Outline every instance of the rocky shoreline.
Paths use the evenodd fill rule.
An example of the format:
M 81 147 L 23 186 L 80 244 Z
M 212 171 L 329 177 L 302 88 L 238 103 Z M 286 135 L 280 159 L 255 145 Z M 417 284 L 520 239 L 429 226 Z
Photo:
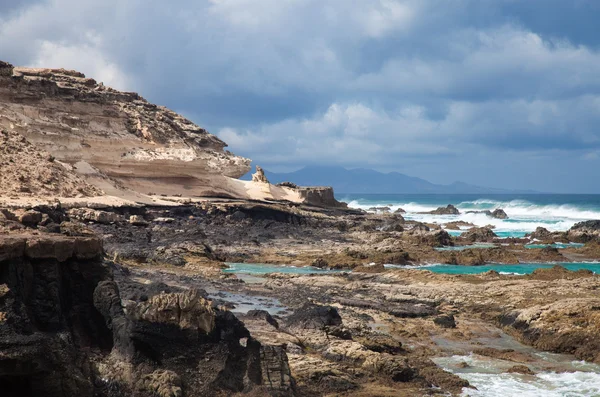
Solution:
M 379 395 L 383 396 L 459 394 L 469 382 L 441 369 L 430 359 L 453 353 L 435 341 L 443 340 L 465 343 L 476 337 L 492 338 L 502 332 L 543 351 L 572 354 L 579 359 L 600 364 L 598 276 L 585 271 L 539 270 L 528 276 L 504 276 L 491 272 L 476 276 L 451 276 L 410 269 L 385 270 L 382 263 L 411 264 L 433 261 L 470 265 L 509 258 L 508 263 L 531 260 L 568 262 L 570 257 L 597 259 L 598 235 L 594 224 L 580 224 L 564 235 L 587 240 L 585 247 L 561 250 L 523 249 L 523 243 L 453 252 L 435 251 L 436 246 L 498 240 L 487 233 L 472 233 L 473 237 L 458 238 L 426 225 L 405 221 L 396 214 L 368 214 L 353 210 L 282 203 L 212 200 L 187 205 L 64 209 L 57 204 L 27 208 L 3 208 L 0 213 L 1 316 L 2 354 L 0 358 L 0 384 L 13 395 L 38 395 L 42 387 L 47 396 L 124 396 L 128 395 L 197 396 L 239 393 L 254 395 Z M 335 274 L 295 275 L 272 274 L 248 283 L 222 271 L 225 262 L 245 262 L 355 269 Z M 472 345 L 463 352 L 498 356 L 535 370 L 535 357 L 522 357 L 500 349 Z M 268 311 L 274 300 L 283 308 L 275 314 Z M 237 310 L 246 303 L 250 310 Z
M 291 182 L 271 185 L 259 167 L 250 182 L 235 179 L 250 170 L 250 161 L 226 151 L 224 142 L 171 110 L 149 103 L 137 94 L 116 91 L 73 70 L 19 68 L 0 60 L 0 393 L 4 397 L 80 397 L 319 396 L 455 396 L 475 386 L 437 363 L 457 355 L 504 360 L 504 374 L 572 371 L 567 363 L 575 358 L 600 365 L 600 278 L 589 271 L 571 272 L 559 266 L 525 276 L 508 276 L 492 271 L 479 275 L 444 275 L 412 268 L 429 263 L 475 266 L 487 263 L 578 262 L 600 260 L 600 222 L 583 222 L 560 234 L 540 228 L 526 238 L 500 239 L 490 227 L 473 227 L 456 238 L 446 232 L 474 225 L 458 222 L 427 224 L 404 219 L 402 211 L 379 207 L 370 212 L 352 209 L 337 201 L 330 187 L 300 187 Z M 309 274 L 238 275 L 225 271 L 228 263 L 275 264 L 322 270 Z M 568 354 L 564 363 L 543 361 L 541 351 Z M 427 213 L 433 216 L 455 215 L 460 210 L 450 205 Z M 526 248 L 533 241 L 540 244 L 580 243 L 563 247 Z M 500 209 L 484 214 L 492 219 L 506 219 L 507 214 Z M 467 368 L 469 364 L 461 361 L 454 368 Z

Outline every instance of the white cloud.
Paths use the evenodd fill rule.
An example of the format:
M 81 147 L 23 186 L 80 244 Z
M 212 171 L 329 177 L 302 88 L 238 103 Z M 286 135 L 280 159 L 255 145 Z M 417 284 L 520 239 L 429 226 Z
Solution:
M 195 115 L 230 144 L 232 150 L 265 163 L 301 164 L 306 161 L 360 165 L 383 165 L 391 170 L 407 158 L 434 161 L 436 156 L 473 157 L 478 149 L 510 153 L 536 153 L 573 150 L 578 161 L 587 153 L 596 153 L 600 135 L 600 45 L 582 45 L 576 34 L 564 36 L 574 26 L 564 23 L 549 34 L 502 8 L 521 4 L 512 0 L 454 0 L 450 8 L 445 0 L 379 0 L 350 2 L 346 0 L 183 0 L 174 4 L 156 0 L 140 1 L 46 0 L 27 4 L 0 15 L 0 52 L 2 59 L 21 65 L 49 66 L 77 69 L 108 85 L 137 91 L 151 100 Z M 568 10 L 568 4 L 556 9 L 550 6 L 540 9 L 538 17 Z M 587 10 L 577 6 L 572 16 Z
M 103 53 L 96 47 L 91 44 L 84 44 L 77 46 L 72 45 L 70 46 L 46 41 L 42 41 L 37 56 L 32 62 L 32 66 L 37 67 L 56 68 L 60 68 L 66 65 L 74 70 L 83 71 L 90 77 L 111 87 L 122 90 L 126 90 L 130 89 L 128 79 L 115 63 L 108 61 Z

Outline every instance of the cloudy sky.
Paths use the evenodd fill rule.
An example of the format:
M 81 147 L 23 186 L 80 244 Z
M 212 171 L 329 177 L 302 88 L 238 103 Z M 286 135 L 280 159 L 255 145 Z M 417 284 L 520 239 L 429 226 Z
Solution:
M 402 172 L 444 184 L 457 180 L 488 186 L 559 192 L 600 192 L 600 0 L 180 0 L 168 2 L 163 0 L 0 0 L 0 58 L 16 65 L 75 68 L 116 88 L 140 92 L 146 98 L 182 113 L 226 141 L 233 152 L 252 158 L 255 163 L 274 171 L 291 171 L 311 163 Z

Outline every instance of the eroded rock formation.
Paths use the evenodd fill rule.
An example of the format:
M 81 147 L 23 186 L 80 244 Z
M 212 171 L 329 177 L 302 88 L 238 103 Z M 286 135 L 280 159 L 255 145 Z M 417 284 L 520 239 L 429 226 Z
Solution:
M 264 346 L 253 338 L 244 325 L 230 312 L 214 304 L 203 291 L 162 288 L 143 284 L 129 277 L 122 268 L 104 259 L 103 241 L 90 230 L 80 225 L 58 206 L 26 210 L 2 210 L 0 221 L 0 388 L 2 396 L 10 397 L 47 396 L 51 397 L 186 396 L 230 395 L 234 393 L 251 391 L 260 395 L 289 396 L 295 394 L 295 384 L 288 365 L 285 351 L 275 346 Z M 101 216 L 91 218 L 99 225 L 110 225 Z M 70 211 L 74 215 L 82 215 L 77 211 Z
M 0 126 L 21 135 L 62 162 L 72 166 L 90 182 L 109 187 L 126 187 L 139 192 L 168 193 L 186 191 L 198 195 L 232 194 L 222 177 L 238 178 L 248 171 L 250 162 L 225 150 L 225 143 L 190 121 L 164 107 L 151 104 L 137 94 L 114 90 L 78 72 L 61 69 L 38 69 L 14 67 L 3 61 L 0 65 Z

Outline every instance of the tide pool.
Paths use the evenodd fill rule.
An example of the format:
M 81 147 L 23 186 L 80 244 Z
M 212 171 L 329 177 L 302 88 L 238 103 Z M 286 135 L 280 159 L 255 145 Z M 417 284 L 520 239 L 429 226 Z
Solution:
M 477 244 L 458 246 L 450 246 L 438 247 L 434 248 L 435 250 L 440 251 L 461 251 L 467 249 L 479 249 L 492 248 L 496 246 L 495 244 L 491 243 L 477 243 Z
M 447 265 L 441 264 L 418 267 L 418 269 L 431 271 L 435 273 L 450 274 L 479 274 L 494 270 L 502 274 L 519 274 L 517 275 L 531 274 L 535 269 L 542 268 L 546 269 L 551 268 L 557 264 L 564 267 L 569 270 L 575 271 L 583 269 L 592 271 L 598 275 L 600 272 L 600 263 L 559 263 L 555 264 L 529 263 L 524 264 L 509 265 L 503 264 L 492 264 L 477 266 Z M 400 266 L 390 265 L 386 265 L 387 268 L 403 268 Z
M 336 270 L 322 269 L 310 266 L 300 267 L 285 265 L 263 264 L 233 263 L 226 263 L 229 267 L 223 270 L 224 273 L 231 273 L 248 274 L 261 275 L 273 273 L 296 274 L 315 274 L 313 273 L 323 274 L 341 272 L 340 270 Z
M 550 247 L 559 249 L 570 248 L 580 248 L 584 246 L 584 244 L 578 243 L 556 243 L 554 244 L 529 244 L 524 246 L 525 248 L 532 249 L 536 249 Z

